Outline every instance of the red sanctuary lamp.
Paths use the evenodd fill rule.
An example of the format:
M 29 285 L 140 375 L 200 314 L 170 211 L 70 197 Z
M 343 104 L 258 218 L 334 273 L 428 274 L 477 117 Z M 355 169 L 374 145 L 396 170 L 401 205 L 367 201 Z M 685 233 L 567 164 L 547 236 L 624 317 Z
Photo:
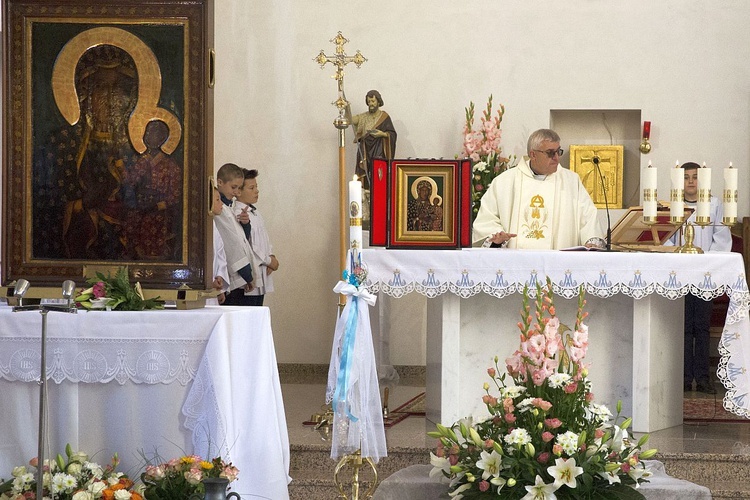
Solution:
M 648 154 L 651 150 L 651 144 L 649 143 L 651 128 L 651 121 L 644 121 L 643 126 L 642 141 L 639 148 L 642 154 Z

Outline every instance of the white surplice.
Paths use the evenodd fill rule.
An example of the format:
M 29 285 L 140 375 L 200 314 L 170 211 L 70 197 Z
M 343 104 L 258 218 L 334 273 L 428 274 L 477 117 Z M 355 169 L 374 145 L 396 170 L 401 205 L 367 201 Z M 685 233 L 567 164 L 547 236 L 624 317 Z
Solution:
M 578 175 L 569 170 L 559 166 L 556 172 L 541 179 L 537 179 L 523 158 L 519 165 L 501 174 L 493 180 L 482 199 L 480 208 L 473 226 L 473 243 L 482 243 L 488 236 L 501 231 L 518 234 L 508 242 L 508 248 L 549 249 L 558 249 L 582 245 L 592 237 L 603 237 L 604 233 L 597 220 L 597 210 Z

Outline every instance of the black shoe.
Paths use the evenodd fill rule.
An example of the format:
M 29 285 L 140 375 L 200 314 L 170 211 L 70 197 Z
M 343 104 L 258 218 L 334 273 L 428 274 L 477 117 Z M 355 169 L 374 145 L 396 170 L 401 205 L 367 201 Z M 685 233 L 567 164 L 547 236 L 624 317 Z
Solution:
M 693 390 L 692 386 L 692 382 L 685 382 L 684 385 L 684 391 L 687 392 L 692 392 Z
M 703 393 L 710 394 L 716 394 L 717 392 L 715 387 L 708 381 L 698 381 L 696 385 L 696 390 Z

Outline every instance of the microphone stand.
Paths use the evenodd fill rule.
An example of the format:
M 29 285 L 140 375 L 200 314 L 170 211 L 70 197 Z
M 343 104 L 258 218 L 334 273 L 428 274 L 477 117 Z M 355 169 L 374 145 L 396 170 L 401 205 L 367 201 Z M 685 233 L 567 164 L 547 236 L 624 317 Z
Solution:
M 27 280 L 19 279 L 14 294 L 19 299 L 19 305 L 13 307 L 12 312 L 20 312 L 38 310 L 42 316 L 42 324 L 40 358 L 40 377 L 38 383 L 40 389 L 39 400 L 38 445 L 36 481 L 36 498 L 43 499 L 44 475 L 44 453 L 46 430 L 46 408 L 47 404 L 46 381 L 46 355 L 47 333 L 47 314 L 51 311 L 70 313 L 77 313 L 72 297 L 75 289 L 75 283 L 71 280 L 66 280 L 63 284 L 63 297 L 68 301 L 66 306 L 45 304 L 23 306 L 23 296 L 30 286 Z
M 600 161 L 600 157 L 598 155 L 594 155 L 593 162 L 599 175 L 603 190 L 607 220 L 606 245 L 606 251 L 611 251 L 612 239 L 612 233 L 609 207 L 607 197 L 607 191 L 605 183 L 604 178 L 599 165 Z

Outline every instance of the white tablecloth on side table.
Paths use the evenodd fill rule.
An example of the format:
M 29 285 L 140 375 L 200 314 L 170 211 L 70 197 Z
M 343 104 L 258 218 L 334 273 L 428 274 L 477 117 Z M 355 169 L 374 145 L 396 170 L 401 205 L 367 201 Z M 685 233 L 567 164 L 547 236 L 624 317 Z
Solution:
M 211 307 L 188 311 L 169 310 L 134 312 L 80 312 L 76 314 L 48 313 L 47 377 L 49 453 L 64 453 L 65 444 L 94 455 L 93 460 L 105 464 L 116 451 L 122 460 L 120 469 L 134 476 L 143 464 L 142 452 L 150 457 L 157 453 L 164 461 L 191 452 L 211 459 L 220 454 L 240 468 L 239 480 L 232 487 L 246 498 L 288 499 L 289 444 L 268 307 Z M 0 434 L 0 477 L 8 477 L 13 466 L 22 465 L 37 454 L 38 391 L 41 315 L 37 312 L 12 312 L 10 307 L 0 307 L 0 421 L 4 422 Z

